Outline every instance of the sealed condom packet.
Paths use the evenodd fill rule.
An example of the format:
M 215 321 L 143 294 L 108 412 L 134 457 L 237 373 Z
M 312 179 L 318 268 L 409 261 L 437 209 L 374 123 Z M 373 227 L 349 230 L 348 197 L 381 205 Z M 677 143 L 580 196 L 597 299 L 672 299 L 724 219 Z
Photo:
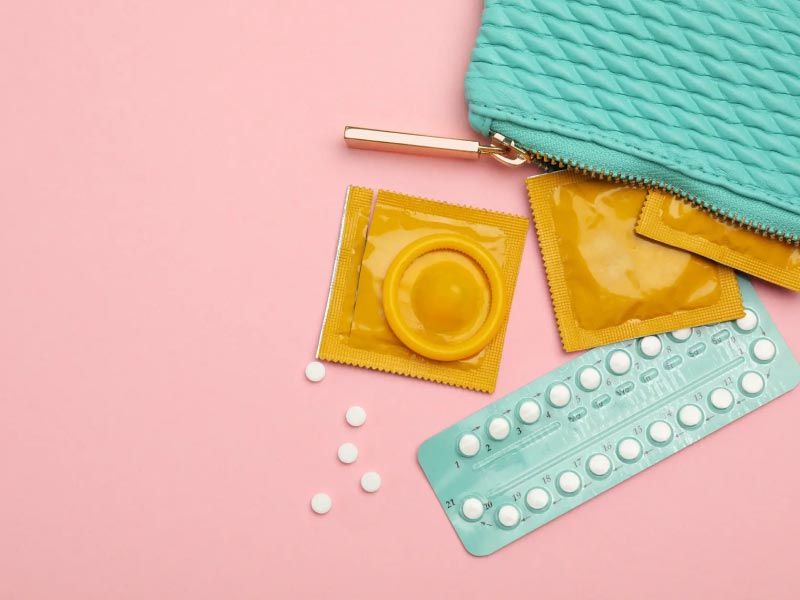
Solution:
M 580 350 L 638 337 L 739 318 L 745 313 L 733 270 L 690 253 L 663 245 L 636 235 L 635 226 L 647 193 L 646 189 L 590 178 L 570 170 L 528 178 L 527 182 L 535 224 L 562 343 L 566 351 Z
M 794 291 L 800 291 L 800 247 L 767 236 L 760 232 L 745 229 L 738 225 L 722 221 L 699 208 L 673 195 L 654 188 L 648 192 L 636 230 L 641 235 L 674 247 L 689 251 L 754 276 Z
M 317 354 L 320 359 L 389 372 L 486 392 L 494 392 L 509 313 L 528 224 L 527 218 L 434 201 L 381 190 L 373 207 L 373 190 L 350 186 L 346 198 L 337 253 Z

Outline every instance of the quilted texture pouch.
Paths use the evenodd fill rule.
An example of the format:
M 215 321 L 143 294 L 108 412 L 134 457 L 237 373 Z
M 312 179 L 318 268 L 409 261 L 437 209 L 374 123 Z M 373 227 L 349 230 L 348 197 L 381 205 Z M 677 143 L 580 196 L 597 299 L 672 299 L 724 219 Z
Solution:
M 486 0 L 481 27 L 466 78 L 466 91 L 472 127 L 484 135 L 498 133 L 515 142 L 543 164 L 563 166 L 672 191 L 730 221 L 791 242 L 800 241 L 800 1 L 785 0 Z

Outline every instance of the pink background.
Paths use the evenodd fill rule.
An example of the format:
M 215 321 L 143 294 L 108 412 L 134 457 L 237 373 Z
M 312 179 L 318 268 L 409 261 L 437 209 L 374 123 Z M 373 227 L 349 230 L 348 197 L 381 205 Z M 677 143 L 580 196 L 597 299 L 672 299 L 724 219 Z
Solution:
M 510 170 L 494 165 L 347 151 L 340 138 L 345 123 L 470 137 L 461 82 L 481 13 L 478 0 L 348 1 L 25 1 L 0 5 L 0 567 L 0 598 L 517 598 L 798 598 L 800 393 L 794 392 L 487 559 L 475 559 L 464 552 L 415 462 L 415 449 L 426 437 L 567 360 L 559 346 L 532 231 L 525 249 L 497 392 L 492 396 L 351 368 L 330 365 L 323 384 L 305 382 L 302 371 L 315 352 L 346 184 L 358 184 L 528 214 L 523 179 L 531 170 Z M 763 285 L 757 286 L 796 354 L 800 356 L 800 297 Z M 333 495 L 334 509 L 324 517 L 312 515 L 307 502 L 320 489 Z M 356 402 L 368 409 L 368 423 L 358 431 L 346 427 L 343 411 Z M 359 491 L 359 476 L 367 469 L 379 470 L 385 483 L 375 496 Z M 358 444 L 362 456 L 350 467 L 336 462 L 336 447 L 347 439 Z

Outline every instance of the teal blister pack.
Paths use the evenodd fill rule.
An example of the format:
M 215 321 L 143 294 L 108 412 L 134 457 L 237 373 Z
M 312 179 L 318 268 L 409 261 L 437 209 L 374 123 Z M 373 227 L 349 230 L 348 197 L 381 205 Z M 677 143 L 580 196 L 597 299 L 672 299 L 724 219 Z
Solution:
M 474 556 L 488 555 L 797 386 L 800 381 L 800 368 L 749 282 L 739 278 L 746 314 L 741 319 L 597 348 L 487 406 L 424 442 L 418 450 L 418 461 L 465 548 Z

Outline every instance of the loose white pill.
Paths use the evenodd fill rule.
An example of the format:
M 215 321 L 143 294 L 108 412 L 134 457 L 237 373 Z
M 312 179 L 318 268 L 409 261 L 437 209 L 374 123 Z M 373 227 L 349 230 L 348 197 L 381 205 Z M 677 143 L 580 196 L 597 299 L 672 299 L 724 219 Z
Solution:
M 608 362 L 608 367 L 611 372 L 616 375 L 622 375 L 626 373 L 630 370 L 632 361 L 630 355 L 625 350 L 615 350 L 609 355 Z
M 480 449 L 480 441 L 478 437 L 471 433 L 467 433 L 462 435 L 458 443 L 458 449 L 461 454 L 466 457 L 471 457 L 476 455 Z
M 755 359 L 761 362 L 768 362 L 772 360 L 776 353 L 776 346 L 770 339 L 762 338 L 752 344 L 752 354 Z
M 332 506 L 332 501 L 330 496 L 325 493 L 321 492 L 314 495 L 311 500 L 311 507 L 314 512 L 321 515 L 328 513 Z
M 746 395 L 753 396 L 760 394 L 763 390 L 764 386 L 764 379 L 759 373 L 752 371 L 748 371 L 740 378 L 740 388 Z
M 345 417 L 348 424 L 354 427 L 359 427 L 365 423 L 366 419 L 366 411 L 362 407 L 358 406 L 352 406 L 347 409 Z
M 590 473 L 597 477 L 604 477 L 610 472 L 612 467 L 610 459 L 604 454 L 599 454 L 599 453 L 592 456 L 589 460 L 588 465 L 588 469 Z
M 571 391 L 568 386 L 562 383 L 556 383 L 550 387 L 548 394 L 548 399 L 551 405 L 558 408 L 566 406 L 571 401 Z
M 662 341 L 656 336 L 646 336 L 639 341 L 639 348 L 641 353 L 646 357 L 653 358 L 659 355 L 662 349 Z
M 602 377 L 599 371 L 593 367 L 586 367 L 580 371 L 579 380 L 580 385 L 584 390 L 593 391 L 600 387 L 602 381 Z
M 733 405 L 734 397 L 731 391 L 725 388 L 716 388 L 709 394 L 709 402 L 713 408 L 722 411 L 728 410 Z
M 741 318 L 736 320 L 735 324 L 738 329 L 744 332 L 749 332 L 755 329 L 758 324 L 758 318 L 754 311 L 750 309 L 745 309 L 745 315 Z
M 656 421 L 651 423 L 648 429 L 648 436 L 653 443 L 660 445 L 667 443 L 672 437 L 672 428 L 670 424 L 665 421 Z
M 568 495 L 576 494 L 582 484 L 580 476 L 575 471 L 565 471 L 558 477 L 558 487 L 561 492 Z
M 337 454 L 340 461 L 345 464 L 350 464 L 356 461 L 358 454 L 358 450 L 355 444 L 347 442 L 340 445 Z
M 381 484 L 381 478 L 378 472 L 370 471 L 363 474 L 361 478 L 361 486 L 363 490 L 370 493 L 374 493 L 380 488 Z
M 315 383 L 321 381 L 325 376 L 325 372 L 326 372 L 324 364 L 318 361 L 313 361 L 308 363 L 305 369 L 305 375 L 308 380 Z
M 695 404 L 689 404 L 682 406 L 678 413 L 678 420 L 681 425 L 686 428 L 693 428 L 698 426 L 702 422 L 704 415 L 700 407 Z
M 464 500 L 461 507 L 462 515 L 468 520 L 475 521 L 481 518 L 484 512 L 484 507 L 482 502 L 477 498 L 471 497 Z
M 489 436 L 496 441 L 502 441 L 509 435 L 510 429 L 510 424 L 508 420 L 503 417 L 495 417 L 489 422 L 488 429 Z
M 617 450 L 617 454 L 620 459 L 626 462 L 634 462 L 640 458 L 642 451 L 641 443 L 636 438 L 625 438 L 618 443 Z
M 531 510 L 538 511 L 545 509 L 550 503 L 550 495 L 548 491 L 543 488 L 538 487 L 530 489 L 526 496 L 526 504 Z
M 506 504 L 508 505 L 501 506 L 497 514 L 498 521 L 503 527 L 510 528 L 514 527 L 520 522 L 520 512 L 515 506 Z
M 541 413 L 541 409 L 538 403 L 532 400 L 526 400 L 521 403 L 518 410 L 519 419 L 526 424 L 534 424 L 540 417 Z
M 671 331 L 670 335 L 675 341 L 683 342 L 687 340 L 691 337 L 692 333 L 692 328 L 683 328 L 672 332 Z

